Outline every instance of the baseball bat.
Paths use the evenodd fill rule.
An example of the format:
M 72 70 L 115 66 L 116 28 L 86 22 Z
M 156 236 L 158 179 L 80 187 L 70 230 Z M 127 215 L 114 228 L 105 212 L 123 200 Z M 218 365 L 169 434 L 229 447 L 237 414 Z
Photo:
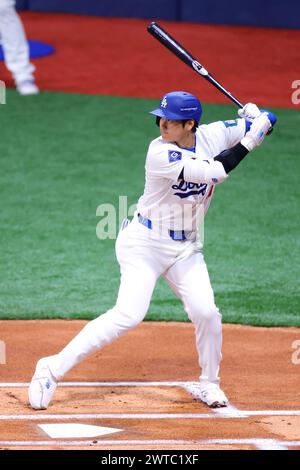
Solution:
M 240 108 L 243 108 L 244 105 L 218 82 L 199 62 L 173 38 L 155 22 L 152 22 L 147 28 L 148 32 L 162 44 L 177 56 L 181 60 L 194 70 L 194 71 L 200 75 L 204 78 Z

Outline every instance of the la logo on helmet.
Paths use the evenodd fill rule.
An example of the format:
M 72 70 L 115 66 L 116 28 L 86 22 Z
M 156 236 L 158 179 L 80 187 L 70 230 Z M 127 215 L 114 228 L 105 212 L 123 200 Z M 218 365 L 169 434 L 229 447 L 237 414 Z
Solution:
M 167 106 L 167 101 L 166 97 L 164 97 L 161 103 L 161 107 L 166 108 Z

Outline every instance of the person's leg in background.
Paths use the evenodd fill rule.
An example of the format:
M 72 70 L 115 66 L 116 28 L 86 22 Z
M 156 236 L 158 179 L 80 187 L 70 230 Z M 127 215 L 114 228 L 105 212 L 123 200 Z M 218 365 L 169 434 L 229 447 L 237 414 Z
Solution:
M 33 74 L 35 69 L 34 65 L 30 63 L 29 54 L 29 49 L 23 25 L 20 18 L 15 9 L 15 0 L 0 0 L 0 39 L 4 54 L 5 62 L 8 69 L 12 74 L 16 85 L 16 88 L 21 95 L 28 95 L 37 94 L 39 90 L 35 83 Z

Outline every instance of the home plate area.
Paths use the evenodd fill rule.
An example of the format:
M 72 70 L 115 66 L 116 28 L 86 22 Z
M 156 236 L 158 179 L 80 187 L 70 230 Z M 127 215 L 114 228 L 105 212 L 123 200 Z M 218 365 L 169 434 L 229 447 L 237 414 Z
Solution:
M 54 399 L 48 410 L 33 411 L 27 404 L 27 383 L 0 383 L 0 405 L 1 449 L 15 448 L 84 449 L 246 449 L 270 449 L 279 450 L 300 448 L 299 430 L 300 426 L 300 410 L 240 410 L 231 405 L 228 408 L 213 410 L 197 400 L 193 383 L 189 382 L 126 382 L 102 383 L 66 382 L 59 385 Z

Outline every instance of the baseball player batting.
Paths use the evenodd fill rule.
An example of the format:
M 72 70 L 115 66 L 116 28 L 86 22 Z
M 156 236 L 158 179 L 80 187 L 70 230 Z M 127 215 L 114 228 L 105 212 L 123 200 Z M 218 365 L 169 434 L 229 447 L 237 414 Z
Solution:
M 33 409 L 47 409 L 58 383 L 68 371 L 91 353 L 108 344 L 142 321 L 147 312 L 156 282 L 160 276 L 164 277 L 171 288 L 180 299 L 189 318 L 195 326 L 196 344 L 201 372 L 199 383 L 199 397 L 210 407 L 226 407 L 229 401 L 220 387 L 219 369 L 221 358 L 222 331 L 221 316 L 214 300 L 214 296 L 202 250 L 202 242 L 197 229 L 209 207 L 216 185 L 224 182 L 246 155 L 262 143 L 266 135 L 276 122 L 276 116 L 268 111 L 262 112 L 256 105 L 249 103 L 238 111 L 240 119 L 216 122 L 206 125 L 200 125 L 202 109 L 198 98 L 185 91 L 173 91 L 163 96 L 159 107 L 150 113 L 155 116 L 161 135 L 150 143 L 146 159 L 145 191 L 139 199 L 136 212 L 131 222 L 122 226 L 116 241 L 116 253 L 121 272 L 120 288 L 115 306 L 86 325 L 62 351 L 55 355 L 39 360 L 29 388 L 29 401 Z

